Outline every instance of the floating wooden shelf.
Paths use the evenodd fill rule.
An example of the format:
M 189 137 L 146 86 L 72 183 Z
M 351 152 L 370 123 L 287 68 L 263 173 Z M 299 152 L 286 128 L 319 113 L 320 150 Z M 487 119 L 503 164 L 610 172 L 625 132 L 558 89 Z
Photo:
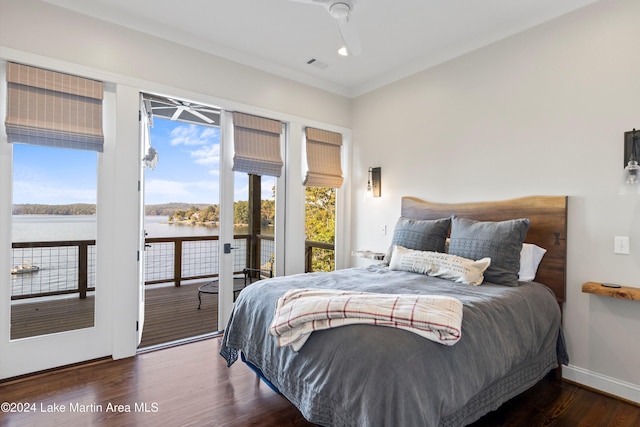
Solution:
M 602 282 L 587 282 L 582 285 L 582 292 L 588 293 L 620 299 L 640 301 L 640 288 L 622 286 L 618 288 L 614 288 L 602 286 Z

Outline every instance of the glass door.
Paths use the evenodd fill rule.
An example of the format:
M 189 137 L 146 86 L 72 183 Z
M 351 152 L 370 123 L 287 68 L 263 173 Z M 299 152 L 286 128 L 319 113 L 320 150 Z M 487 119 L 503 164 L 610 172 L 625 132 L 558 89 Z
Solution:
M 220 283 L 218 328 L 223 331 L 229 318 L 235 297 L 255 280 L 274 276 L 276 260 L 276 237 L 281 228 L 276 229 L 276 201 L 277 187 L 284 187 L 284 161 L 286 126 L 280 121 L 244 113 L 222 111 L 222 131 L 220 157 L 220 195 L 221 199 L 220 256 Z
M 142 162 L 139 169 L 139 184 L 138 207 L 139 232 L 140 234 L 138 256 L 138 318 L 136 327 L 137 337 L 137 345 L 141 345 L 142 333 L 144 329 L 145 311 L 145 279 L 146 247 L 147 249 L 146 239 L 147 233 L 145 227 L 145 203 L 144 199 L 145 189 L 145 168 L 148 167 L 154 168 L 157 163 L 157 153 L 151 146 L 149 129 L 150 125 L 150 114 L 143 98 L 143 94 L 140 94 L 140 115 L 139 128 L 140 148 L 139 157 Z
M 236 130 L 235 113 L 190 101 L 144 93 L 142 101 L 150 114 L 150 144 L 145 138 L 146 124 L 141 124 L 141 141 L 158 159 L 157 168 L 144 172 L 143 195 L 144 203 L 139 210 L 143 213 L 146 249 L 143 254 L 145 271 L 140 275 L 140 302 L 145 301 L 147 307 L 138 311 L 145 316 L 140 349 L 215 332 L 224 329 L 235 299 L 244 286 L 257 278 L 264 269 L 266 277 L 275 274 L 275 215 L 276 175 L 281 175 L 281 168 L 273 167 L 272 157 L 283 157 L 284 145 L 283 126 L 281 122 L 243 114 L 247 126 L 262 126 L 265 122 L 271 127 L 266 144 L 261 129 L 250 129 L 249 134 L 261 136 L 250 140 Z M 162 308 L 155 298 L 162 293 L 166 295 L 170 310 Z M 242 155 L 264 152 L 266 145 L 269 156 L 266 160 Z M 238 167 L 238 158 L 249 162 L 251 167 Z M 244 277 L 248 268 L 253 270 L 253 277 Z M 182 327 L 195 318 L 194 327 Z M 268 167 L 255 167 L 266 163 Z
M 234 239 L 234 178 L 225 173 L 221 154 L 226 144 L 223 135 L 222 111 L 218 108 L 181 99 L 142 93 L 143 103 L 148 115 L 142 114 L 142 120 L 148 119 L 148 123 L 141 123 L 142 159 L 154 159 L 152 167 L 145 166 L 140 209 L 145 250 L 142 254 L 144 271 L 140 272 L 140 314 L 144 313 L 144 327 L 139 348 L 148 348 L 219 331 L 218 321 L 220 308 L 219 295 L 226 295 L 227 283 L 232 282 L 234 273 L 241 273 L 244 265 L 238 265 L 242 248 Z M 230 269 L 226 270 L 226 258 L 231 258 L 233 262 Z M 224 250 L 224 243 L 229 243 L 227 255 Z M 232 230 L 227 238 L 228 225 Z M 142 318 L 137 323 L 142 326 Z
M 0 378 L 7 378 L 109 355 L 112 343 L 109 310 L 110 292 L 108 284 L 103 278 L 98 250 L 105 250 L 102 232 L 108 216 L 103 214 L 105 206 L 101 203 L 108 171 L 103 166 L 105 153 L 76 148 L 64 148 L 53 144 L 47 145 L 12 135 L 11 144 L 7 143 L 6 131 L 0 131 L 0 180 L 3 184 L 0 199 L 3 248 L 0 252 L 2 259 L 0 263 L 0 309 L 2 313 L 0 339 Z M 115 91 L 104 90 L 104 109 L 110 111 L 115 103 Z M 8 85 L 0 86 L 0 99 L 6 100 Z M 0 117 L 7 117 L 6 102 L 0 102 Z M 4 65 L 0 65 L 0 80 L 6 79 Z

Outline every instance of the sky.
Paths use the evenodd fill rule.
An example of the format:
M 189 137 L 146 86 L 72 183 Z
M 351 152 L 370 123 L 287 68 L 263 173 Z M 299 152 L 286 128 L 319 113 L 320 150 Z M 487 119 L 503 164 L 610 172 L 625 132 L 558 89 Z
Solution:
M 151 144 L 158 152 L 158 166 L 154 169 L 145 169 L 145 204 L 160 204 L 174 202 L 213 204 L 219 203 L 219 173 L 220 129 L 155 118 L 154 125 L 150 130 Z M 14 185 L 13 204 L 29 203 L 50 204 L 96 203 L 97 173 L 97 156 L 95 152 L 14 144 Z M 234 200 L 247 200 L 248 188 L 247 174 L 235 173 L 234 188 Z M 263 199 L 271 199 L 275 178 L 263 177 Z
M 153 125 L 150 129 L 151 144 L 158 153 L 158 164 L 156 169 L 145 169 L 145 204 L 155 204 L 179 202 L 217 204 L 219 200 L 220 128 L 196 125 L 157 118 L 153 118 Z
M 96 180 L 97 152 L 36 146 L 15 143 L 13 147 L 13 204 L 20 204 L 30 203 L 35 204 L 53 204 L 96 203 Z

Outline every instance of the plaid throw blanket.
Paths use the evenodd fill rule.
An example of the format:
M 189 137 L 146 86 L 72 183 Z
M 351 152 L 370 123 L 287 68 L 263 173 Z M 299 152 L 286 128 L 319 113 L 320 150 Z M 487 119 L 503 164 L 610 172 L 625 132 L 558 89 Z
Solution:
M 433 341 L 446 345 L 453 345 L 461 338 L 462 304 L 457 298 L 435 295 L 389 294 L 313 289 L 292 289 L 278 300 L 274 317 L 269 329 L 270 334 L 277 338 L 279 346 L 291 346 L 294 351 L 299 351 L 313 331 L 353 324 L 367 324 L 399 328 L 410 331 Z

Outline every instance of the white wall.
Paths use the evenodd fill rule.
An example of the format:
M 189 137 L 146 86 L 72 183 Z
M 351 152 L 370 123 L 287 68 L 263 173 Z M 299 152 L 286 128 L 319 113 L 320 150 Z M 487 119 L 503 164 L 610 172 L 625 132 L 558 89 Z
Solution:
M 139 91 L 154 92 L 229 109 L 264 115 L 288 122 L 291 129 L 285 173 L 288 177 L 285 212 L 290 216 L 286 223 L 287 258 L 284 262 L 286 274 L 304 270 L 304 213 L 304 192 L 301 184 L 302 126 L 312 126 L 343 133 L 347 141 L 351 140 L 349 125 L 351 100 L 192 49 L 65 10 L 37 0 L 0 0 L 0 61 L 15 61 L 105 81 L 115 94 L 114 104 L 105 123 L 105 152 L 100 156 L 99 223 L 100 251 L 97 281 L 103 291 L 97 312 L 112 311 L 104 318 L 109 330 L 104 338 L 111 349 L 91 357 L 112 355 L 116 358 L 131 356 L 136 352 L 135 322 L 137 318 L 137 273 L 138 227 L 137 182 L 139 162 L 137 158 L 138 131 L 137 112 Z M 16 363 L 21 354 L 40 355 L 63 337 L 32 338 L 43 343 L 37 352 L 30 351 L 31 342 L 9 340 L 8 274 L 0 276 L 0 325 L 0 378 L 22 374 L 59 365 L 66 362 L 57 359 L 48 366 L 47 358 L 39 358 L 43 363 Z M 5 141 L 0 150 L 0 232 L 0 266 L 4 272 L 9 270 L 10 201 L 11 175 L 11 150 Z M 348 208 L 350 199 L 347 184 L 341 206 Z M 345 161 L 350 165 L 349 148 L 345 147 Z M 69 354 L 66 363 L 78 362 L 73 355 Z M 341 264 L 348 263 L 349 257 L 343 257 Z M 346 167 L 346 182 L 350 171 Z
M 564 326 L 572 365 L 564 370 L 564 377 L 640 402 L 640 338 L 640 303 L 580 293 L 585 281 L 617 282 L 640 288 L 640 197 L 617 195 L 623 168 L 623 132 L 640 127 L 640 56 L 636 53 L 640 34 L 640 3 L 636 0 L 602 0 L 594 5 L 355 99 L 353 113 L 354 160 L 353 165 L 353 248 L 386 251 L 399 213 L 400 196 L 411 195 L 434 201 L 450 202 L 506 199 L 526 195 L 569 195 L 567 302 L 564 308 Z M 382 166 L 382 198 L 362 202 L 368 166 Z M 630 236 L 631 255 L 613 255 L 613 238 L 616 234 Z M 385 237 L 379 233 L 382 223 L 390 229 Z
M 0 0 L 0 45 L 101 70 L 134 79 L 176 87 L 199 94 L 204 94 L 273 111 L 287 113 L 341 126 L 348 127 L 350 120 L 349 111 L 350 103 L 348 99 L 199 51 L 69 11 L 38 0 Z

